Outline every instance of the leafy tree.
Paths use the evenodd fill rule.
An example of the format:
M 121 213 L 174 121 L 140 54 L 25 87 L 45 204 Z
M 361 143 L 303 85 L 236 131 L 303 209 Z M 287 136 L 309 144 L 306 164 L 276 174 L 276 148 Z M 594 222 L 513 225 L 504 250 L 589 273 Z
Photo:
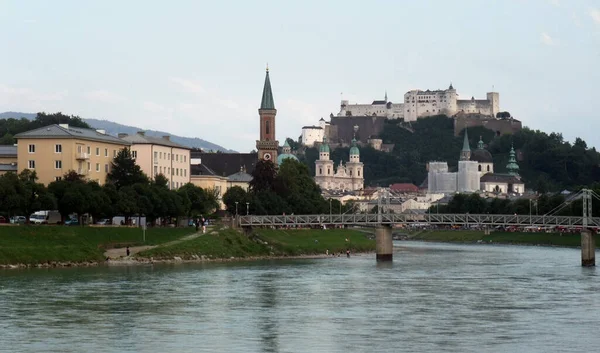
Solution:
M 277 174 L 277 170 L 275 165 L 272 161 L 266 160 L 259 160 L 256 164 L 254 171 L 252 173 L 253 180 L 250 183 L 250 189 L 254 192 L 259 192 L 265 190 L 272 190 L 275 180 Z
M 236 213 L 236 202 L 238 202 L 237 210 L 238 214 L 245 214 L 245 207 L 246 202 L 251 202 L 248 194 L 242 187 L 238 186 L 233 186 L 227 190 L 223 196 L 223 202 L 227 211 L 234 216 Z
M 136 164 L 132 156 L 129 148 L 122 148 L 113 161 L 111 170 L 107 175 L 107 183 L 113 183 L 119 191 L 122 187 L 129 186 L 139 183 L 143 183 L 147 184 L 149 181 L 148 177 L 144 174 L 139 165 Z

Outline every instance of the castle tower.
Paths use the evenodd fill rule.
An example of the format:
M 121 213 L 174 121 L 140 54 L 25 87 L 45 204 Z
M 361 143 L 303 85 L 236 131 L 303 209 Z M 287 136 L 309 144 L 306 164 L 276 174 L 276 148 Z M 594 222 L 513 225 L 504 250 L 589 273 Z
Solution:
M 266 75 L 262 96 L 261 105 L 258 111 L 260 119 L 260 140 L 256 140 L 256 147 L 258 151 L 258 158 L 260 159 L 273 161 L 275 164 L 277 160 L 278 142 L 276 139 L 276 110 L 274 104 L 269 75 L 269 70 L 267 66 Z
M 319 185 L 321 189 L 328 189 L 333 181 L 334 171 L 334 163 L 330 159 L 330 149 L 325 136 L 319 150 L 319 159 L 315 161 L 315 182 Z
M 518 177 L 519 175 L 519 167 L 516 161 L 516 154 L 513 146 L 511 144 L 511 149 L 509 153 L 509 161 L 506 167 L 508 174 L 513 175 Z
M 346 165 L 346 169 L 348 174 L 351 178 L 351 188 L 349 185 L 348 189 L 353 190 L 361 190 L 364 188 L 364 184 L 363 163 L 360 162 L 360 152 L 358 148 L 356 139 L 352 139 L 352 146 L 349 152 L 349 161 Z
M 500 110 L 499 105 L 499 93 L 495 92 L 488 92 L 486 95 L 491 108 L 491 115 L 495 118 L 497 114 Z
M 441 105 L 443 106 L 445 110 L 445 114 L 451 117 L 457 113 L 458 111 L 458 107 L 457 103 L 458 97 L 456 89 L 453 86 L 451 82 L 447 91 L 446 89 L 445 96 L 445 102 Z
M 469 161 L 471 156 L 471 151 L 469 146 L 468 133 L 466 127 L 464 136 L 463 147 L 460 154 L 460 160 L 463 161 Z

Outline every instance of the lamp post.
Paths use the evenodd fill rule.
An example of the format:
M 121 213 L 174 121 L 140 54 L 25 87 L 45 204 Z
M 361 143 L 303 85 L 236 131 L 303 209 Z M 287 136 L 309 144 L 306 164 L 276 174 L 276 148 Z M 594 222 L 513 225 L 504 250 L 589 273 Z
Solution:
M 249 202 L 246 202 L 247 208 L 247 215 L 249 215 Z
M 235 204 L 235 214 L 237 218 L 238 215 L 238 201 L 236 201 Z
M 330 220 L 331 222 L 332 212 L 332 200 L 330 197 L 329 201 L 330 205 Z
M 531 210 L 531 205 L 532 201 L 533 200 L 529 199 L 529 212 L 530 224 L 532 224 L 531 213 L 532 213 Z

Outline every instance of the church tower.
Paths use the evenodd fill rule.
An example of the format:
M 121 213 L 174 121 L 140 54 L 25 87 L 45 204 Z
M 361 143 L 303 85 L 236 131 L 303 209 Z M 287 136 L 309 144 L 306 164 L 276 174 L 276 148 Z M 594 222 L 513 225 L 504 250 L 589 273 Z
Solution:
M 333 179 L 334 171 L 334 163 L 330 159 L 330 148 L 327 142 L 325 136 L 319 150 L 319 158 L 315 162 L 315 181 L 323 191 L 329 188 Z
M 509 153 L 509 161 L 506 167 L 508 174 L 515 176 L 519 178 L 519 167 L 516 160 L 516 154 L 513 146 L 511 144 L 511 149 Z
M 364 188 L 364 184 L 363 163 L 360 162 L 360 153 L 358 148 L 356 139 L 352 139 L 352 146 L 349 152 L 349 162 L 345 165 L 351 179 L 351 188 L 349 185 L 347 189 L 354 190 L 361 190 Z
M 463 161 L 469 161 L 471 156 L 471 152 L 469 144 L 468 135 L 467 129 L 465 127 L 465 132 L 464 136 L 463 147 L 460 154 L 460 160 Z
M 276 112 L 271 87 L 268 66 L 266 72 L 266 76 L 262 96 L 261 105 L 258 111 L 260 119 L 260 140 L 256 140 L 256 147 L 258 151 L 258 158 L 262 160 L 269 160 L 276 164 L 277 159 L 278 143 L 276 139 Z

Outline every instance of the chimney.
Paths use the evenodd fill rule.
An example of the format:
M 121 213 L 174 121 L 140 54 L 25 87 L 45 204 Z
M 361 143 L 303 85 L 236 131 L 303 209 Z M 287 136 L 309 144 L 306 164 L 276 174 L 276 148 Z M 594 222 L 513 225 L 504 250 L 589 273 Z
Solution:
M 169 135 L 165 135 L 161 137 L 164 137 L 162 138 L 168 141 L 170 141 L 170 136 Z
M 118 133 L 118 138 L 122 139 L 128 136 L 128 134 L 126 133 Z
M 106 131 L 103 129 L 96 129 L 96 133 L 97 132 L 101 134 L 106 134 Z
M 138 131 L 137 134 L 141 136 L 145 136 L 145 132 L 143 131 Z

